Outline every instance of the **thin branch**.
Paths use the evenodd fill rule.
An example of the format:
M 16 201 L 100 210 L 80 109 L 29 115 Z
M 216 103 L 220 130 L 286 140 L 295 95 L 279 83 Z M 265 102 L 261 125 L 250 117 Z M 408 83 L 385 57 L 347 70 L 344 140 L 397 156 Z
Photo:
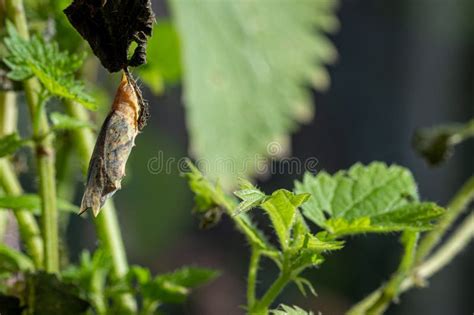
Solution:
M 10 134 L 16 128 L 16 124 L 14 124 L 12 129 L 11 121 L 16 122 L 16 112 L 11 110 L 14 106 L 11 106 L 12 100 L 14 103 L 14 93 L 10 92 L 0 92 L 0 137 Z M 6 231 L 8 220 L 8 212 L 3 209 L 0 209 L 0 243 L 2 242 Z M 2 13 L 2 6 L 0 1 L 0 17 Z M 0 194 L 4 194 L 3 193 L 0 189 Z M 4 21 L 0 21 L 1 24 Z M 12 112 L 14 117 L 9 117 L 13 115 Z
M 449 204 L 445 215 L 441 218 L 434 229 L 426 234 L 420 242 L 416 260 L 418 264 L 423 261 L 425 257 L 429 255 L 433 249 L 439 242 L 453 223 L 466 208 L 474 198 L 474 176 L 471 176 L 453 198 Z
M 261 255 L 258 249 L 254 246 L 252 246 L 251 251 L 251 255 L 249 265 L 247 284 L 247 305 L 248 309 L 252 308 L 255 302 L 256 296 L 256 291 L 257 277 L 260 259 Z
M 472 227 L 469 222 L 470 215 L 463 225 L 459 227 L 451 239 L 447 242 L 433 255 L 434 263 L 432 259 L 426 260 L 426 258 L 446 233 L 453 223 L 466 208 L 474 197 L 474 176 L 471 176 L 456 194 L 450 202 L 446 213 L 437 224 L 435 228 L 431 231 L 421 240 L 416 256 L 414 266 L 420 266 L 411 270 L 408 276 L 404 278 L 400 285 L 399 292 L 400 294 L 415 284 L 417 279 L 422 279 L 425 273 L 430 276 L 451 260 L 469 242 L 466 237 L 470 239 L 468 233 L 469 231 L 464 229 L 471 228 L 471 239 L 472 237 Z M 352 307 L 347 313 L 349 315 L 365 315 L 369 309 L 370 309 L 383 298 L 383 293 L 387 285 L 383 285 Z M 443 253 L 444 250 L 449 250 L 448 253 Z
M 405 249 L 404 254 L 398 269 L 387 284 L 383 288 L 380 295 L 367 310 L 367 314 L 372 315 L 378 315 L 383 314 L 394 298 L 398 296 L 400 292 L 400 288 L 401 284 L 408 275 L 413 266 L 415 259 L 416 247 L 418 240 L 419 233 L 415 232 L 405 232 L 402 237 L 402 241 L 404 244 Z
M 414 286 L 421 286 L 425 280 L 433 275 L 444 267 L 458 255 L 469 243 L 473 239 L 474 231 L 474 213 L 471 213 L 456 230 L 453 234 L 436 252 L 417 267 L 411 270 L 409 274 L 403 280 L 400 285 L 399 294 L 403 293 Z M 366 311 L 369 309 L 381 298 L 385 285 L 383 285 L 352 307 L 346 314 L 349 315 L 363 315 L 370 314 Z
M 34 262 L 36 268 L 42 268 L 43 264 L 43 243 L 38 225 L 32 213 L 26 210 L 18 210 L 13 212 L 17 220 L 21 237 L 26 246 L 26 250 Z M 0 159 L 0 184 L 5 192 L 6 194 L 14 196 L 21 195 L 23 191 L 10 163 L 5 159 Z
M 38 225 L 32 213 L 26 210 L 13 211 L 18 223 L 21 238 L 26 246 L 26 250 L 31 257 L 36 267 L 41 269 L 43 265 L 43 244 Z M 17 108 L 15 102 L 15 94 L 11 92 L 0 92 L 0 135 L 10 134 L 16 130 L 17 112 Z M 5 194 L 12 195 L 21 195 L 23 191 L 14 171 L 9 162 L 6 158 L 0 158 L 0 184 Z M 1 215 L 5 216 L 8 212 L 2 211 Z
M 286 286 L 291 279 L 291 272 L 287 271 L 284 268 L 280 273 L 280 274 L 260 300 L 255 303 L 253 309 L 249 310 L 251 315 L 268 314 L 268 309 L 277 297 Z
M 449 239 L 433 254 L 429 258 L 413 271 L 411 277 L 406 278 L 401 285 L 401 292 L 403 292 L 414 286 L 419 284 L 433 275 L 444 267 L 465 248 L 474 237 L 474 213 L 469 214 Z
M 36 143 L 36 162 L 38 171 L 39 185 L 39 194 L 41 198 L 42 214 L 42 232 L 44 240 L 45 268 L 47 272 L 55 273 L 59 271 L 58 234 L 58 218 L 56 200 L 55 160 L 55 155 L 51 137 L 47 137 Z M 38 122 L 33 131 L 33 136 L 36 137 L 40 135 L 49 133 L 49 125 L 44 107 L 40 103 L 38 97 L 40 90 L 39 82 L 34 78 L 23 81 L 23 84 L 31 120 L 34 126 Z M 17 29 L 19 35 L 26 39 L 29 39 L 28 29 L 22 0 L 5 0 L 7 17 L 11 20 Z

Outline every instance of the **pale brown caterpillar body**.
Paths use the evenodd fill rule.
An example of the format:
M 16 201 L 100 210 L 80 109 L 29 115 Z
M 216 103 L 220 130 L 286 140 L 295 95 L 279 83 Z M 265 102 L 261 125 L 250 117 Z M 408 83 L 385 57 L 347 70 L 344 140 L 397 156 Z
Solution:
M 125 166 L 139 130 L 139 116 L 141 108 L 139 104 L 140 92 L 136 90 L 136 85 L 132 78 L 124 74 L 117 90 L 115 98 L 110 112 L 105 120 L 99 133 L 89 165 L 85 191 L 81 202 L 80 213 L 81 214 L 91 208 L 94 216 L 98 215 L 106 200 L 114 194 L 117 190 L 121 188 L 121 181 L 125 174 Z

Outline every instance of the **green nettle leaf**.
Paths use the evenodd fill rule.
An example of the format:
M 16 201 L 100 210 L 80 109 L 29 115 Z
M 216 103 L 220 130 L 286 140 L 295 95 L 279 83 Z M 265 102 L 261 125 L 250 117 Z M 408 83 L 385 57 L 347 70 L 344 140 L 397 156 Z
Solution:
M 54 112 L 50 114 L 50 118 L 54 129 L 57 130 L 72 130 L 84 128 L 93 128 L 93 127 L 89 122 L 81 120 L 78 119 L 58 112 Z
M 194 195 L 195 212 L 205 212 L 219 205 L 219 200 L 225 200 L 225 195 L 220 186 L 216 185 L 212 185 L 202 174 L 190 161 L 188 164 L 190 171 L 183 174 L 188 181 L 189 186 Z
M 316 253 L 317 252 L 321 253 L 322 252 L 329 251 L 338 250 L 342 248 L 344 243 L 339 241 L 327 240 L 318 235 L 315 236 L 311 234 L 309 234 L 307 238 L 307 243 L 306 243 L 304 248 L 311 251 Z
M 188 165 L 189 171 L 183 174 L 187 178 L 190 189 L 194 192 L 195 210 L 198 213 L 213 213 L 214 209 L 227 208 L 233 204 L 231 200 L 226 195 L 219 185 L 214 185 L 206 179 L 198 169 L 188 160 Z M 240 218 L 242 222 L 241 230 L 246 236 L 250 244 L 258 246 L 262 249 L 271 250 L 272 248 L 259 230 L 254 226 L 249 218 L 245 213 L 241 213 Z M 240 187 L 247 189 L 254 186 L 251 183 L 241 180 L 242 186 Z
M 323 64 L 332 63 L 338 56 L 332 43 L 324 36 L 323 32 L 334 31 L 338 25 L 335 12 L 337 1 L 303 0 L 296 1 L 284 0 L 274 3 L 270 1 L 191 1 L 171 0 L 172 7 L 183 50 L 184 86 L 187 123 L 191 136 L 191 151 L 199 158 L 210 164 L 205 173 L 213 179 L 219 178 L 225 187 L 233 186 L 236 176 L 245 177 L 256 172 L 261 165 L 262 158 L 272 154 L 267 148 L 270 142 L 285 136 L 297 127 L 297 121 L 308 121 L 312 116 L 313 109 L 309 85 L 321 90 L 327 88 L 330 79 Z
M 315 254 L 318 254 L 327 251 L 337 250 L 343 247 L 344 242 L 327 239 L 324 235 L 318 234 L 316 236 L 311 233 L 303 218 L 301 214 L 297 211 L 295 222 L 293 226 L 292 233 L 292 239 L 291 248 L 298 251 L 302 250 L 306 250 Z
M 394 165 L 389 167 L 383 163 L 375 162 L 367 166 L 356 164 L 347 171 L 341 171 L 332 176 L 322 171 L 316 176 L 306 173 L 302 182 L 295 182 L 295 189 L 296 193 L 309 192 L 313 196 L 303 207 L 303 214 L 309 219 L 329 232 L 338 236 L 357 233 L 401 231 L 406 229 L 425 230 L 431 227 L 430 222 L 443 214 L 444 210 L 433 203 L 418 202 L 417 186 L 410 171 L 402 167 Z
M 41 204 L 41 199 L 38 195 L 34 194 L 25 194 L 18 196 L 0 196 L 0 208 L 16 210 L 21 209 L 31 210 L 36 214 L 40 214 Z M 67 212 L 73 212 L 77 213 L 79 210 L 79 208 L 65 200 L 61 199 L 58 199 L 57 202 L 58 209 Z
M 106 280 L 111 268 L 111 260 L 110 255 L 99 249 L 94 252 L 92 256 L 89 251 L 84 251 L 81 253 L 79 265 L 71 265 L 61 273 L 62 278 L 66 283 L 70 283 L 76 285 L 92 304 L 97 313 L 102 314 L 106 314 L 107 302 L 104 293 L 106 286 Z
M 453 153 L 455 145 L 465 140 L 474 136 L 474 120 L 472 120 L 465 124 L 451 124 L 417 130 L 413 139 L 413 145 L 416 151 L 431 165 L 437 165 L 448 159 Z
M 296 215 L 295 223 L 294 223 L 292 231 L 292 247 L 297 248 L 302 247 L 304 243 L 306 240 L 306 235 L 310 232 L 309 228 L 304 220 L 304 219 L 299 211 L 298 211 Z
M 371 218 L 371 223 L 375 225 L 398 226 L 409 229 L 412 227 L 418 228 L 422 230 L 431 228 L 431 222 L 437 218 L 444 214 L 445 210 L 434 203 L 430 202 L 424 202 L 420 203 L 414 203 L 403 206 L 389 212 L 376 215 Z M 407 222 L 411 222 L 408 225 Z
M 187 178 L 190 189 L 194 192 L 194 203 L 195 205 L 193 211 L 200 219 L 200 228 L 208 228 L 214 226 L 219 222 L 225 207 L 224 202 L 225 204 L 227 197 L 218 184 L 214 185 L 208 181 L 196 167 L 189 161 L 188 162 L 189 172 L 182 174 Z
M 293 194 L 292 192 L 282 189 L 281 189 L 274 192 L 266 201 L 261 204 L 261 206 L 269 216 L 275 231 L 279 239 L 282 248 L 286 248 L 289 244 L 291 230 L 294 223 L 298 207 L 308 200 L 310 195 L 306 193 L 300 194 Z
M 237 207 L 233 215 L 237 215 L 243 212 L 245 212 L 253 208 L 257 207 L 266 199 L 266 195 L 260 190 L 254 186 L 247 180 L 241 179 L 240 190 L 233 193 L 242 200 Z
M 150 88 L 154 93 L 158 94 L 162 92 L 165 83 L 173 84 L 178 82 L 181 76 L 180 44 L 178 35 L 171 21 L 162 19 L 159 19 L 153 29 L 153 36 L 148 40 L 147 47 L 147 63 L 138 69 L 141 78 Z
M 182 286 L 189 288 L 195 288 L 213 280 L 221 274 L 215 270 L 207 268 L 191 267 L 183 267 L 171 273 L 160 275 L 157 277 L 161 280 L 171 282 L 176 284 Z
M 21 271 L 30 271 L 34 270 L 34 264 L 30 258 L 22 253 L 14 249 L 3 244 L 0 244 L 0 273 L 7 272 L 11 272 L 13 273 Z
M 300 277 L 296 277 L 293 281 L 296 285 L 303 296 L 306 296 L 307 294 L 306 289 L 308 289 L 313 296 L 317 296 L 317 294 L 311 282 L 308 280 L 304 278 Z
M 56 42 L 48 43 L 41 37 L 34 35 L 29 42 L 20 37 L 12 24 L 8 22 L 6 27 L 8 35 L 4 40 L 5 45 L 8 50 L 10 55 L 3 59 L 5 63 L 11 70 L 8 74 L 9 78 L 19 81 L 25 80 L 33 76 L 37 77 L 47 91 L 53 95 L 64 98 L 73 100 L 94 111 L 97 107 L 92 97 L 84 91 L 83 83 L 74 78 L 74 74 L 82 64 L 83 58 L 76 55 L 60 51 Z
M 129 271 L 127 275 L 128 280 L 131 284 L 135 279 L 138 283 L 138 284 L 142 285 L 150 281 L 151 279 L 151 273 L 149 269 L 139 266 L 132 266 Z
M 288 251 L 292 258 L 292 265 L 294 269 L 304 268 L 312 266 L 316 266 L 324 262 L 322 254 L 324 252 L 342 249 L 345 242 L 330 239 L 320 232 L 316 235 L 311 234 L 300 213 L 297 213 L 296 221 L 293 227 L 292 233 L 293 235 L 293 240 Z M 295 283 L 299 286 L 301 284 Z
M 16 133 L 14 133 L 0 138 L 0 158 L 14 153 L 20 148 L 29 142 L 28 141 L 28 140 L 21 139 L 19 135 Z
M 258 248 L 267 250 L 271 250 L 273 249 L 271 245 L 270 245 L 265 237 L 252 223 L 248 218 L 247 216 L 242 216 L 242 220 L 243 224 L 242 227 L 243 231 L 242 232 L 246 235 L 247 239 L 251 245 L 255 246 Z
M 278 308 L 279 309 L 272 310 L 271 309 L 270 314 L 275 315 L 314 315 L 314 313 L 310 311 L 306 311 L 303 309 L 297 306 L 289 306 L 281 304 Z
M 159 275 L 150 281 L 142 284 L 142 293 L 144 298 L 165 303 L 182 303 L 190 292 L 193 289 L 215 279 L 220 274 L 217 271 L 205 268 L 189 267 L 184 267 L 171 273 Z

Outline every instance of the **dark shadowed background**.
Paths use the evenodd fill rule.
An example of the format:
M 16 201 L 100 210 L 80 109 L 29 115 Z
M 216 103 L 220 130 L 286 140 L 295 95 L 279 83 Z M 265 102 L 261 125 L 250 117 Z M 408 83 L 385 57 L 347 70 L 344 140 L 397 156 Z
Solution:
M 474 2 L 470 0 L 345 0 L 338 13 L 342 28 L 332 39 L 339 52 L 339 60 L 330 70 L 332 84 L 328 92 L 314 95 L 316 118 L 292 135 L 292 156 L 302 159 L 315 157 L 319 160 L 318 168 L 332 172 L 348 167 L 358 161 L 365 163 L 376 160 L 400 164 L 411 169 L 418 183 L 422 199 L 432 200 L 444 205 L 474 170 L 474 143 L 470 141 L 456 149 L 455 156 L 439 168 L 429 168 L 411 149 L 411 137 L 416 128 L 454 121 L 463 122 L 474 116 Z M 183 265 L 194 265 L 214 267 L 222 271 L 222 276 L 212 283 L 196 291 L 185 306 L 166 307 L 165 314 L 194 314 L 217 315 L 245 313 L 238 306 L 245 303 L 245 281 L 249 251 L 245 241 L 227 218 L 212 230 L 199 230 L 196 218 L 191 215 L 193 200 L 185 181 L 174 167 L 172 174 L 152 174 L 148 168 L 149 160 L 163 153 L 165 158 L 187 157 L 188 139 L 185 123 L 181 86 L 167 86 L 163 95 L 157 97 L 145 89 L 145 95 L 150 101 L 152 114 L 149 125 L 139 137 L 131 158 L 124 188 L 115 197 L 130 262 L 148 266 L 155 272 L 168 271 Z M 401 248 L 395 235 L 380 236 L 359 236 L 349 240 L 345 250 L 331 254 L 321 268 L 309 271 L 309 275 L 318 293 L 318 297 L 302 297 L 294 286 L 290 286 L 278 300 L 328 315 L 339 315 L 385 280 L 397 266 Z M 473 272 L 474 256 L 472 244 L 446 268 L 430 280 L 428 289 L 411 291 L 400 297 L 400 304 L 391 307 L 388 314 L 419 315 L 465 315 L 474 312 L 474 277 Z M 73 218 L 69 231 L 71 258 L 76 261 L 80 248 L 95 248 L 95 235 L 91 219 Z M 279 188 L 292 188 L 294 180 L 300 178 L 301 174 L 277 174 L 257 182 L 267 193 Z M 268 261 L 261 270 L 262 283 L 267 284 L 278 270 Z M 170 15 L 164 1 L 154 1 L 154 10 L 160 18 Z M 264 228 L 269 223 L 262 217 L 259 225 Z

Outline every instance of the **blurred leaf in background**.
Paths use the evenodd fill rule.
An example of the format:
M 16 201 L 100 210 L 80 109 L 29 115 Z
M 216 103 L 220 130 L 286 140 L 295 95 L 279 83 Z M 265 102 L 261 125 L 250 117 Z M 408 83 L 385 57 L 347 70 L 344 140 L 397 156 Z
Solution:
M 171 21 L 166 19 L 158 20 L 153 29 L 153 35 L 149 40 L 147 46 L 147 54 L 148 58 L 147 63 L 138 69 L 139 76 L 149 86 L 153 93 L 160 94 L 163 92 L 165 84 L 175 84 L 180 80 L 181 76 L 180 45 L 178 35 Z
M 182 46 L 183 54 L 185 101 L 188 128 L 191 139 L 191 152 L 210 166 L 201 169 L 212 178 L 219 178 L 224 187 L 234 185 L 234 178 L 255 173 L 256 164 L 261 156 L 268 156 L 267 147 L 270 142 L 285 136 L 297 127 L 297 122 L 304 122 L 312 118 L 313 109 L 309 87 L 321 90 L 328 88 L 329 76 L 324 65 L 335 61 L 337 57 L 336 49 L 323 33 L 334 32 L 339 26 L 335 13 L 338 1 L 332 0 L 302 0 L 298 1 L 284 0 L 275 5 L 270 1 L 190 1 L 170 0 Z M 224 161 L 232 166 L 218 165 Z
M 14 154 L 17 150 L 28 142 L 28 140 L 21 139 L 18 133 L 14 133 L 1 137 L 0 138 L 0 157 L 3 157 L 9 155 Z

